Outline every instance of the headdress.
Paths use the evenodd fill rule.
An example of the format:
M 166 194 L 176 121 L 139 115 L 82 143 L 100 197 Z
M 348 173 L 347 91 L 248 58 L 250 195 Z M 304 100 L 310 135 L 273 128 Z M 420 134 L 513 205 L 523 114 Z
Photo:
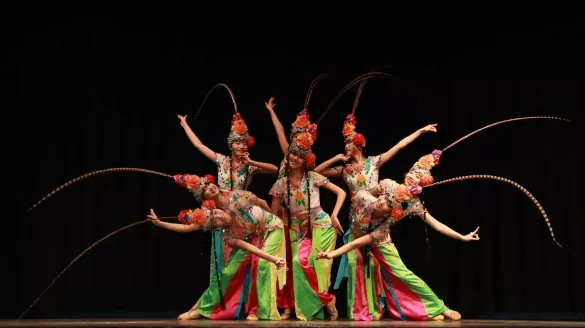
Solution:
M 248 128 L 245 122 L 240 113 L 233 114 L 231 125 L 232 124 L 230 132 L 227 139 L 228 146 L 232 151 L 232 145 L 234 142 L 241 141 L 246 142 L 249 148 L 253 147 L 255 141 L 253 137 L 248 134 Z
M 190 190 L 193 194 L 198 202 L 203 202 L 204 199 L 203 194 L 205 187 L 209 184 L 215 184 L 215 180 L 214 176 L 208 174 L 203 177 L 202 178 L 196 175 L 184 174 L 178 174 L 174 176 L 174 181 L 178 184 Z
M 200 207 L 193 210 L 182 210 L 178 216 L 178 220 L 182 223 L 186 225 L 195 224 L 201 226 L 202 230 L 207 231 L 214 229 L 213 214 L 212 210 L 216 208 L 215 202 L 212 200 L 205 200 Z

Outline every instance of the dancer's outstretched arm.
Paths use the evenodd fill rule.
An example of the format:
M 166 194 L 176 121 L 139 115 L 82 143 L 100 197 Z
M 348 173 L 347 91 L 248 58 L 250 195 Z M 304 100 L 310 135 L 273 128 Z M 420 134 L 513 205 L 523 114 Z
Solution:
M 269 163 L 261 162 L 250 159 L 249 154 L 250 153 L 245 153 L 242 158 L 243 158 L 246 163 L 247 164 L 251 166 L 255 166 L 259 169 L 255 171 L 258 173 L 265 174 L 275 174 L 278 172 L 278 168 L 276 165 Z
M 189 139 L 196 149 L 198 149 L 204 156 L 213 161 L 216 161 L 216 153 L 212 150 L 203 144 L 200 140 L 191 129 L 186 121 L 187 116 L 177 115 L 181 122 L 180 123 Z
M 399 151 L 403 149 L 411 143 L 421 135 L 428 132 L 437 132 L 436 128 L 437 124 L 431 124 L 419 129 L 410 135 L 404 138 L 394 146 L 387 151 L 381 155 L 380 161 L 378 163 L 378 167 L 381 167 L 383 165 L 396 155 Z
M 356 239 L 345 245 L 329 253 L 323 252 L 321 249 L 317 248 L 317 252 L 316 259 L 332 259 L 343 255 L 354 249 L 363 247 L 367 245 L 372 244 L 374 240 L 370 233 L 366 235 Z
M 314 169 L 314 171 L 323 175 L 327 177 L 340 177 L 342 174 L 342 167 L 332 168 L 328 168 L 339 161 L 347 162 L 351 157 L 343 154 L 339 154 L 334 157 L 322 163 Z
M 277 134 L 278 141 L 282 151 L 283 155 L 286 155 L 288 151 L 289 145 L 288 141 L 285 134 L 283 126 L 279 120 L 277 116 L 274 111 L 274 107 L 276 105 L 272 96 L 267 104 L 265 101 L 265 105 L 269 112 L 275 129 Z
M 234 247 L 241 249 L 275 264 L 279 267 L 283 267 L 286 263 L 284 259 L 271 255 L 255 246 L 249 243 L 239 239 L 234 239 L 230 244 Z
M 192 224 L 188 225 L 177 223 L 172 223 L 161 221 L 156 215 L 152 209 L 150 209 L 150 215 L 147 215 L 147 218 L 155 225 L 171 231 L 184 233 L 189 232 L 197 231 L 201 229 L 200 225 Z
M 476 232 L 479 230 L 479 226 L 472 232 L 471 232 L 466 235 L 462 235 L 436 219 L 427 211 L 425 217 L 425 212 L 422 212 L 418 215 L 424 220 L 434 229 L 442 234 L 455 239 L 464 241 L 479 240 L 479 236 Z

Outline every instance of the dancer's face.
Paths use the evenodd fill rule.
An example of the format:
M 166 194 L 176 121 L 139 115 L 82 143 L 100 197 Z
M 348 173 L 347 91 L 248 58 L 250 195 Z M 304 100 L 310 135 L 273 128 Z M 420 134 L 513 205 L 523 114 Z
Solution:
M 413 172 L 408 172 L 405 176 L 405 184 L 408 185 L 418 185 L 420 184 L 420 180 L 418 176 Z
M 248 151 L 248 145 L 246 142 L 242 141 L 237 141 L 233 143 L 232 144 L 232 148 L 234 155 L 238 157 L 241 156 Z
M 375 207 L 378 211 L 383 212 L 390 212 L 391 210 L 391 205 L 386 195 L 382 195 L 380 196 L 379 196 L 377 201 L 375 205 Z
M 350 141 L 345 144 L 345 151 L 347 156 L 352 156 L 358 154 L 360 148 L 356 146 L 353 142 Z
M 305 159 L 293 153 L 289 153 L 288 161 L 289 163 L 289 167 L 292 169 L 298 169 L 302 168 L 305 163 Z
M 205 188 L 203 194 L 204 198 L 208 200 L 210 199 L 214 199 L 219 193 L 219 189 L 217 186 L 217 185 L 209 183 Z
M 231 216 L 224 211 L 220 209 L 213 209 L 212 212 L 214 227 L 229 227 L 231 224 Z

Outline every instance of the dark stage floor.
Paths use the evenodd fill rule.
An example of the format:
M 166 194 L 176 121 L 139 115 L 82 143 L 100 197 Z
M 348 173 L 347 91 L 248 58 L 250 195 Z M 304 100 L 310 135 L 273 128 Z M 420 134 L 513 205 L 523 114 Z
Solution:
M 193 327 L 287 327 L 585 327 L 585 321 L 537 321 L 515 320 L 464 320 L 457 322 L 450 321 L 438 322 L 412 322 L 387 320 L 375 322 L 365 322 L 341 320 L 335 321 L 312 321 L 308 322 L 298 321 L 261 321 L 253 322 L 244 320 L 232 321 L 193 320 L 183 321 L 168 319 L 161 320 L 155 319 L 39 319 L 32 320 L 0 320 L 0 327 L 182 327 L 186 326 Z

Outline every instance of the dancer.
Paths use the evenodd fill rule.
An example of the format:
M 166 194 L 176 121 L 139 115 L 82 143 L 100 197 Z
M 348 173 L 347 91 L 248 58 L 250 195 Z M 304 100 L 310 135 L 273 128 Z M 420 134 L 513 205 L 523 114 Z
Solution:
M 148 217 L 157 226 L 176 232 L 189 232 L 201 230 L 208 231 L 215 228 L 223 228 L 223 237 L 226 243 L 235 248 L 221 273 L 220 279 L 213 279 L 210 285 L 192 308 L 178 317 L 182 320 L 198 318 L 202 316 L 212 319 L 236 319 L 243 308 L 251 281 L 250 297 L 255 298 L 256 309 L 251 319 L 280 320 L 276 305 L 276 290 L 284 285 L 286 278 L 285 244 L 282 221 L 271 213 L 257 206 L 253 205 L 249 198 L 245 196 L 237 200 L 237 206 L 232 205 L 225 211 L 217 208 L 215 202 L 208 200 L 204 201 L 201 208 L 193 210 L 184 210 L 179 213 L 178 217 L 182 224 L 177 224 L 159 221 L 153 209 Z M 260 249 L 249 242 L 255 234 L 261 235 Z M 256 270 L 251 270 L 254 255 L 260 258 L 257 264 Z M 225 299 L 225 307 L 219 305 Z
M 190 141 L 203 155 L 217 164 L 218 174 L 218 181 L 219 187 L 230 191 L 237 190 L 247 190 L 253 179 L 253 175 L 262 173 L 265 174 L 277 174 L 278 168 L 273 164 L 255 161 L 250 158 L 248 150 L 254 145 L 255 141 L 253 137 L 249 135 L 247 125 L 239 113 L 233 114 L 231 130 L 227 139 L 228 146 L 231 151 L 231 156 L 227 156 L 212 150 L 201 142 L 186 121 L 187 116 L 178 115 L 181 125 Z M 212 263 L 217 256 L 218 260 L 220 272 L 231 251 L 230 247 L 224 243 L 221 247 L 214 248 L 216 254 L 212 254 Z M 217 229 L 213 232 L 216 240 L 221 240 L 221 231 Z M 214 275 L 214 267 L 212 264 L 210 272 L 210 278 Z
M 452 238 L 464 241 L 479 240 L 478 229 L 466 235 L 462 235 L 435 219 L 425 208 L 419 197 L 423 187 L 431 184 L 433 180 L 429 170 L 438 163 L 441 152 L 437 150 L 431 154 L 421 157 L 406 175 L 404 185 L 389 179 L 383 179 L 371 192 L 359 190 L 354 198 L 357 222 L 351 228 L 355 239 L 332 252 L 319 250 L 316 258 L 329 260 L 361 247 L 365 264 L 370 263 L 369 256 L 373 255 L 373 273 L 375 299 L 378 313 L 382 313 L 382 300 L 385 300 L 385 306 L 393 319 L 412 320 L 442 320 L 446 318 L 452 320 L 459 320 L 461 315 L 445 306 L 442 300 L 438 298 L 426 283 L 405 267 L 390 236 L 390 227 L 406 216 L 417 215 L 437 231 Z M 365 281 L 362 276 L 364 272 L 358 270 L 356 284 L 362 284 L 361 288 L 366 289 Z M 366 270 L 372 270 L 370 265 Z
M 423 134 L 437 131 L 435 123 L 419 129 L 399 142 L 383 154 L 372 156 L 364 156 L 364 149 L 366 145 L 366 139 L 362 134 L 355 131 L 357 122 L 355 116 L 350 114 L 346 118 L 342 132 L 345 142 L 345 154 L 340 154 L 320 164 L 315 170 L 327 177 L 342 177 L 350 192 L 350 211 L 349 215 L 350 227 L 344 236 L 344 243 L 348 243 L 355 238 L 353 234 L 353 226 L 359 222 L 356 199 L 357 192 L 361 190 L 370 190 L 378 184 L 380 168 L 399 152 Z M 351 287 L 354 286 L 356 270 L 362 270 L 355 265 L 361 266 L 360 257 L 359 250 L 353 250 L 343 257 L 340 269 L 348 267 L 348 300 L 347 309 L 349 318 L 359 320 L 378 320 L 380 315 L 372 305 L 358 300 L 364 299 L 367 295 L 362 295 L 366 290 L 356 290 Z M 328 168 L 338 161 L 342 161 L 347 163 L 333 168 Z M 342 278 L 338 275 L 334 288 L 338 288 Z
M 323 318 L 323 308 L 326 307 L 331 320 L 336 320 L 338 315 L 335 305 L 335 296 L 329 293 L 331 269 L 332 261 L 315 262 L 316 248 L 334 250 L 337 236 L 336 232 L 342 235 L 343 231 L 337 216 L 347 194 L 341 188 L 333 184 L 325 177 L 310 170 L 314 165 L 315 156 L 312 152 L 311 148 L 316 136 L 316 126 L 308 121 L 308 115 L 305 108 L 297 117 L 296 123 L 303 122 L 302 126 L 307 128 L 295 134 L 287 151 L 288 155 L 285 164 L 285 175 L 276 181 L 270 192 L 273 197 L 271 211 L 275 212 L 282 208 L 286 208 L 289 220 L 285 220 L 290 227 L 290 232 L 292 255 L 294 298 L 296 317 L 302 320 L 311 320 L 315 318 Z M 330 217 L 320 206 L 320 188 L 328 189 L 337 195 L 337 201 Z

